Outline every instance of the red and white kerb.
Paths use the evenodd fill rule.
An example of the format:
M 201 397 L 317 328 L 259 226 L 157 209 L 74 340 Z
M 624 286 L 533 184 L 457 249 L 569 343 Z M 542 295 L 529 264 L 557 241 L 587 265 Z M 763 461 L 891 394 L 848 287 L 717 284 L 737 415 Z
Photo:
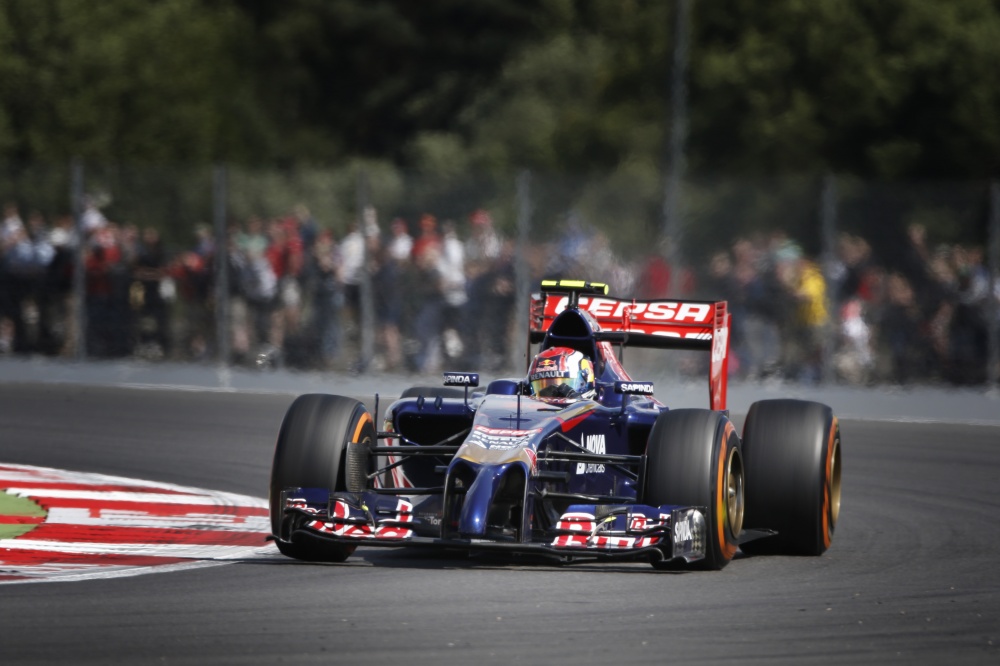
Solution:
M 105 578 L 214 565 L 273 552 L 273 547 L 264 543 L 269 530 L 267 501 L 253 497 L 134 479 L 13 464 L 0 464 L 0 492 L 33 501 L 45 511 L 45 517 L 31 518 L 0 515 L 0 523 L 35 524 L 31 530 L 12 538 L 0 538 L 0 583 Z

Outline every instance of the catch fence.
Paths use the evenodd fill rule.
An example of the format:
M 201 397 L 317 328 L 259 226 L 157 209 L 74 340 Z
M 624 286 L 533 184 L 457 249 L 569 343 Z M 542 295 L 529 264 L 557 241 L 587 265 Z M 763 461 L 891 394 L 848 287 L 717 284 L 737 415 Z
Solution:
M 688 179 L 681 188 L 680 223 L 672 239 L 664 234 L 663 177 L 653 168 L 627 164 L 612 173 L 578 175 L 523 172 L 498 176 L 417 174 L 378 163 L 326 169 L 183 168 L 97 165 L 76 163 L 0 167 L 0 198 L 5 204 L 0 251 L 0 352 L 87 358 L 139 358 L 336 370 L 430 373 L 449 368 L 518 375 L 526 364 L 527 298 L 542 277 L 574 277 L 608 282 L 614 294 L 647 298 L 723 298 L 734 315 L 731 372 L 740 379 L 780 378 L 803 382 L 996 384 L 998 372 L 998 272 L 1000 264 L 1000 185 L 987 182 L 871 182 L 836 175 Z M 700 374 L 700 361 L 643 354 L 634 374 Z

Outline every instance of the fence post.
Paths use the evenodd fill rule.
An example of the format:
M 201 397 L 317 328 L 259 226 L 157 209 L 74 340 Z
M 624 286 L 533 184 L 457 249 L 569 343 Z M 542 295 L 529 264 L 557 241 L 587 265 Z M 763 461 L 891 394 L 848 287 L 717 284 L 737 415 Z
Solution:
M 988 255 L 989 291 L 987 301 L 988 331 L 988 367 L 987 371 L 988 385 L 988 390 L 996 390 L 1000 376 L 1000 326 L 996 288 L 998 277 L 1000 273 L 1000 181 L 994 181 L 990 183 L 988 240 L 989 251 Z
M 374 296 L 372 287 L 368 246 L 369 222 L 368 218 L 370 205 L 369 185 L 366 173 L 363 169 L 359 171 L 356 187 L 356 212 L 358 227 L 363 240 L 362 253 L 362 265 L 359 289 L 359 357 L 357 370 L 364 373 L 370 366 L 374 357 L 374 342 L 376 334 L 374 316 Z
M 670 90 L 671 108 L 671 125 L 669 137 L 667 172 L 663 206 L 663 231 L 669 243 L 667 259 L 675 277 L 681 275 L 678 270 L 681 256 L 682 228 L 681 189 L 686 167 L 685 146 L 687 135 L 687 86 L 686 82 L 689 53 L 689 30 L 692 0 L 678 0 L 676 4 L 673 64 L 671 70 Z M 677 279 L 671 279 L 669 290 L 677 294 Z
M 84 361 L 87 355 L 87 346 L 86 342 L 87 324 L 85 277 L 85 255 L 86 233 L 83 217 L 84 181 L 84 166 L 81 158 L 75 157 L 70 162 L 70 200 L 76 238 L 76 245 L 74 249 L 74 266 L 72 290 L 72 318 L 75 323 L 75 335 L 73 351 L 73 358 L 78 361 Z
M 528 315 L 531 287 L 529 269 L 526 259 L 526 253 L 533 209 L 531 197 L 531 172 L 525 169 L 518 175 L 516 183 L 517 217 L 517 246 L 514 254 L 515 288 L 515 332 L 509 344 L 509 364 L 518 373 L 526 371 L 528 354 L 525 341 L 529 324 Z
M 820 382 L 825 383 L 831 381 L 834 375 L 833 360 L 836 344 L 839 314 L 839 304 L 835 296 L 831 292 L 833 280 L 833 267 L 836 260 L 836 234 L 838 201 L 836 177 L 830 173 L 824 175 L 821 198 L 821 237 L 822 241 L 821 256 L 822 268 L 825 287 L 825 305 L 829 316 L 823 332 L 822 346 L 821 373 Z
M 224 165 L 216 165 L 213 169 L 212 200 L 213 206 L 213 222 L 215 241 L 214 264 L 214 284 L 216 339 L 217 360 L 220 366 L 228 366 L 230 359 L 230 333 L 229 328 L 230 314 L 228 268 L 229 255 L 227 221 L 227 171 Z

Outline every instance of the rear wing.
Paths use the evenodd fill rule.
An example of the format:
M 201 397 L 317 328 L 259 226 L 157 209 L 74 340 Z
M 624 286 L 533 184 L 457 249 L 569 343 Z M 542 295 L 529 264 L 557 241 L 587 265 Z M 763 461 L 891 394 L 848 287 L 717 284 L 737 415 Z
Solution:
M 596 341 L 625 346 L 654 348 L 710 351 L 711 355 L 709 379 L 710 409 L 726 410 L 730 315 L 725 301 L 662 300 L 624 299 L 606 296 L 607 285 L 580 281 L 548 280 L 542 282 L 542 292 L 531 296 L 529 324 L 529 343 L 541 343 L 558 314 L 574 306 L 589 313 L 598 323 L 601 330 L 595 333 Z

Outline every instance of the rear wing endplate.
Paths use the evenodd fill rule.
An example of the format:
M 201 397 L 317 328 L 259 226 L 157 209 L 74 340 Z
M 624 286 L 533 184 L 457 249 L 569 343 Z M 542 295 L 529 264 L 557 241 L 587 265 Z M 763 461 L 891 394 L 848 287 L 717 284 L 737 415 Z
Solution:
M 588 312 L 598 323 L 601 329 L 595 333 L 595 341 L 624 346 L 654 348 L 710 351 L 711 355 L 709 379 L 710 409 L 726 410 L 726 404 L 730 317 L 726 301 L 662 300 L 622 299 L 604 295 L 604 289 L 595 289 L 593 283 L 558 281 L 543 283 L 542 293 L 531 296 L 528 340 L 532 343 L 540 343 L 557 315 L 569 307 L 575 306 Z M 585 285 L 578 290 L 576 284 Z

